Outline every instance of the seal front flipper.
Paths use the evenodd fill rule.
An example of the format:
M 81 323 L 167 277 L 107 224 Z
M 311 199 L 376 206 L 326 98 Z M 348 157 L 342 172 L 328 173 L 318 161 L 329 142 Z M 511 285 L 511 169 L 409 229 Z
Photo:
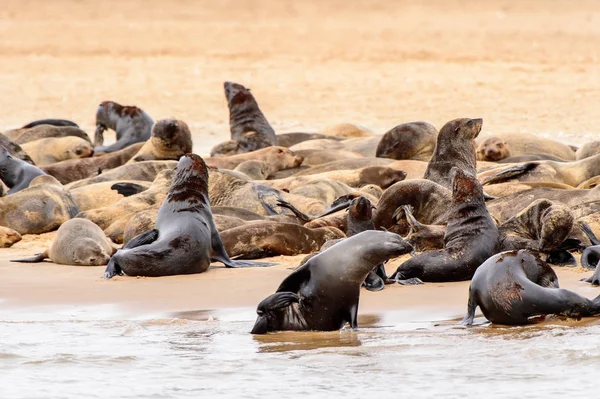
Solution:
M 129 249 L 137 247 L 144 245 L 150 244 L 157 240 L 159 235 L 159 231 L 157 229 L 153 229 L 140 234 L 132 239 L 126 244 L 121 249 Z
M 495 184 L 502 183 L 520 176 L 536 168 L 540 164 L 537 162 L 531 162 L 527 163 L 510 167 L 499 172 L 482 182 L 482 186 L 491 184 Z
M 460 323 L 461 325 L 468 326 L 472 325 L 474 321 L 475 313 L 476 309 L 478 305 L 477 304 L 473 299 L 473 296 L 470 290 L 469 292 L 469 296 L 467 309 L 467 313 L 463 319 Z
M 307 223 L 313 220 L 315 218 L 304 213 L 299 210 L 293 205 L 287 201 L 280 198 L 277 202 L 277 206 L 288 209 L 293 212 L 295 216 L 302 221 L 302 222 Z
M 298 292 L 303 285 L 310 280 L 311 275 L 310 266 L 311 259 L 298 268 L 285 278 L 280 285 L 276 291 L 277 292 Z
M 115 190 L 120 194 L 126 197 L 140 193 L 147 190 L 147 187 L 139 184 L 133 183 L 124 182 L 120 183 L 116 183 L 111 186 L 111 190 Z
M 349 323 L 351 328 L 353 329 L 357 329 L 358 327 L 358 303 L 356 303 L 351 306 L 349 310 L 350 314 L 350 319 Z
M 10 260 L 10 262 L 30 263 L 34 263 L 43 262 L 44 259 L 48 258 L 48 250 L 44 251 L 44 252 L 32 257 L 28 258 L 14 260 Z
M 374 271 L 370 271 L 362 285 L 369 291 L 374 291 L 372 292 L 383 290 L 385 284 L 383 279 Z
M 116 275 L 123 275 L 123 272 L 121 268 L 117 263 L 114 256 L 112 256 L 105 270 L 104 277 L 106 279 L 110 279 Z
M 581 281 L 587 282 L 593 284 L 591 285 L 596 286 L 600 285 L 600 262 L 598 262 L 596 266 L 596 269 L 593 275 L 590 277 L 586 279 L 582 279 Z

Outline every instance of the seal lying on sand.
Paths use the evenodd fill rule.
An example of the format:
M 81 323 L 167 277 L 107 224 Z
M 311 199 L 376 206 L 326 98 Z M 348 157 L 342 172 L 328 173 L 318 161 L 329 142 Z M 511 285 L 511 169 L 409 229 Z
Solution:
M 452 206 L 448 213 L 449 217 L 444 238 L 444 249 L 422 253 L 401 264 L 391 278 L 398 281 L 415 278 L 431 282 L 461 281 L 470 279 L 479 265 L 496 252 L 499 244 L 499 232 L 485 205 L 482 187 L 474 176 L 454 166 L 450 172 L 453 182 L 453 199 Z
M 192 151 L 192 140 L 190 131 L 188 126 L 184 121 L 173 119 L 163 119 L 156 122 L 152 128 L 152 136 L 134 156 L 130 159 L 128 163 L 152 160 L 173 160 L 178 161 L 181 156 Z
M 94 149 L 95 153 L 105 153 L 117 151 L 135 143 L 147 141 L 151 136 L 151 129 L 154 122 L 148 114 L 141 109 L 135 106 L 123 106 L 117 103 L 110 101 L 104 101 L 99 105 L 96 115 L 96 129 L 94 141 L 95 148 Z M 116 133 L 116 142 L 108 146 L 103 145 L 104 139 L 103 134 L 106 129 L 113 129 Z
M 476 308 L 480 307 L 485 317 L 493 323 L 509 325 L 521 325 L 530 323 L 532 319 L 551 314 L 576 318 L 600 315 L 600 296 L 592 301 L 568 290 L 559 288 L 558 279 L 552 268 L 540 259 L 524 250 L 499 253 L 489 258 L 477 269 L 470 284 L 467 314 L 461 324 L 472 325 Z
M 13 262 L 20 262 L 31 263 L 40 262 L 49 257 L 53 263 L 68 265 L 95 266 L 106 265 L 116 249 L 100 228 L 92 222 L 85 219 L 75 218 L 67 221 L 61 225 L 54 240 L 49 248 L 41 254 L 30 258 L 15 260 L 10 260 Z
M 402 159 L 412 159 L 425 161 L 429 161 L 435 149 L 438 133 L 434 126 L 426 122 L 412 122 L 402 124 L 395 127 L 383 135 L 377 147 L 376 156 L 381 157 L 401 160 Z
M 365 231 L 340 242 L 312 258 L 284 279 L 275 293 L 260 302 L 257 308 L 258 317 L 251 333 L 256 334 L 264 334 L 268 332 L 284 330 L 312 330 L 327 331 L 338 330 L 349 322 L 351 328 L 358 328 L 357 318 L 360 288 L 368 273 L 378 265 L 390 259 L 412 251 L 412 247 L 397 234 L 380 231 Z
M 46 174 L 41 169 L 27 162 L 15 157 L 9 153 L 8 149 L 0 145 L 0 178 L 9 189 L 7 195 L 13 194 L 28 187 L 31 182 L 35 177 Z
M 70 136 L 55 138 L 46 138 L 25 143 L 21 146 L 26 153 L 31 157 L 37 166 L 43 166 L 67 160 L 91 157 L 93 154 L 93 148 L 89 142 L 78 137 Z
M 157 215 L 156 228 L 141 234 L 130 241 L 112 257 L 105 271 L 105 277 L 110 278 L 123 272 L 131 276 L 164 276 L 168 275 L 200 273 L 207 270 L 212 260 L 220 262 L 229 267 L 270 266 L 272 263 L 257 263 L 234 261 L 227 255 L 213 219 L 208 196 L 208 169 L 202 158 L 194 154 L 187 154 L 180 159 L 170 189 Z
M 17 242 L 21 241 L 22 237 L 18 232 L 14 230 L 7 227 L 0 226 L 0 248 L 8 248 Z

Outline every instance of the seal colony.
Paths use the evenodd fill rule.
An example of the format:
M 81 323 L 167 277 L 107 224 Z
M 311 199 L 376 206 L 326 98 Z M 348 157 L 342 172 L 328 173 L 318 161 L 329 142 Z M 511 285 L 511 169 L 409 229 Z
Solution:
M 214 147 L 205 158 L 193 153 L 192 133 L 185 121 L 174 118 L 153 119 L 140 108 L 105 100 L 97 107 L 93 145 L 87 133 L 70 120 L 55 118 L 36 120 L 0 136 L 0 247 L 17 245 L 24 235 L 58 231 L 51 245 L 43 252 L 18 261 L 40 262 L 47 258 L 59 264 L 105 266 L 104 278 L 124 275 L 154 277 L 209 272 L 212 261 L 224 264 L 226 269 L 276 265 L 255 260 L 271 256 L 305 255 L 305 259 L 257 306 L 257 318 L 251 333 L 260 334 L 283 330 L 337 330 L 345 326 L 358 327 L 358 308 L 361 286 L 370 291 L 413 284 L 471 280 L 465 325 L 473 324 L 477 306 L 490 322 L 509 325 L 528 324 L 550 315 L 575 318 L 600 315 L 600 296 L 591 300 L 560 288 L 553 267 L 576 264 L 576 256 L 582 252 L 581 263 L 589 271 L 581 284 L 600 285 L 600 199 L 598 142 L 587 143 L 579 149 L 551 140 L 519 135 L 482 136 L 482 118 L 456 118 L 438 127 L 424 121 L 402 123 L 385 132 L 375 132 L 351 123 L 342 123 L 313 132 L 276 133 L 249 88 L 238 83 L 223 82 L 229 115 L 228 139 Z M 104 132 L 115 130 L 116 143 L 104 146 Z M 388 279 L 384 265 L 388 261 L 397 269 Z

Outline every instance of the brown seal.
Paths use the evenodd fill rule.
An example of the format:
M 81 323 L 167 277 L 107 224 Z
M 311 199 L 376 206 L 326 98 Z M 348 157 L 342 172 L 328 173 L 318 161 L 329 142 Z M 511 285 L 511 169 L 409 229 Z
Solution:
M 490 143 L 494 143 L 503 142 L 508 149 L 511 157 L 532 154 L 546 154 L 557 157 L 563 160 L 571 161 L 575 160 L 575 152 L 569 145 L 553 140 L 526 133 L 506 133 L 502 134 L 497 134 L 492 137 Z M 489 139 L 488 137 L 482 137 L 479 141 L 485 141 Z M 482 148 L 480 144 L 479 148 Z
M 85 179 L 96 176 L 110 169 L 116 168 L 125 164 L 137 153 L 144 143 L 136 143 L 117 151 L 100 156 L 81 159 L 72 159 L 40 167 L 46 173 L 53 176 L 63 184 L 67 184 L 79 180 Z
M 111 255 L 117 250 L 112 243 L 98 226 L 88 220 L 77 218 L 69 220 L 62 224 L 58 230 L 55 238 L 49 248 L 39 255 L 29 258 L 17 260 L 12 260 L 12 262 L 24 262 L 28 263 L 41 262 L 48 257 L 54 263 L 66 265 L 89 266 L 99 266 L 107 264 Z
M 450 121 L 443 126 L 438 135 L 436 147 L 424 175 L 425 179 L 431 180 L 445 187 L 452 188 L 452 182 L 449 174 L 452 167 L 456 167 L 472 175 L 476 175 L 475 139 L 480 133 L 482 126 L 482 119 L 475 119 L 461 118 Z
M 10 195 L 27 188 L 32 180 L 38 176 L 46 174 L 42 170 L 37 167 L 10 154 L 7 148 L 0 145 L 0 179 L 9 189 L 5 195 Z
M 158 276 L 199 273 L 206 271 L 212 261 L 218 261 L 229 267 L 268 266 L 272 263 L 259 263 L 243 262 L 231 260 L 226 251 L 214 223 L 208 196 L 208 169 L 202 158 L 194 154 L 187 154 L 179 160 L 173 181 L 157 215 L 155 229 L 142 233 L 130 241 L 112 257 L 105 271 L 105 277 L 110 278 L 123 272 L 132 276 Z
M 576 157 L 576 160 L 580 160 L 596 155 L 600 153 L 600 141 L 593 141 L 584 143 L 575 153 Z
M 428 161 L 432 155 L 436 145 L 438 133 L 434 126 L 426 122 L 419 121 L 401 124 L 393 128 L 384 134 L 377 147 L 376 152 L 376 157 L 388 158 L 400 160 L 405 159 Z
M 369 136 L 371 137 L 355 138 L 351 138 L 343 140 L 320 139 L 304 141 L 288 148 L 296 152 L 302 150 L 306 151 L 311 150 L 315 151 L 319 150 L 322 152 L 325 150 L 329 151 L 331 150 L 344 151 L 358 154 L 367 157 L 375 157 L 377 148 L 382 136 Z
M 0 248 L 10 248 L 14 244 L 22 240 L 22 236 L 18 232 L 8 227 L 0 226 Z
M 410 227 L 406 240 L 412 245 L 415 251 L 422 252 L 444 248 L 444 238 L 446 230 L 446 225 L 427 225 L 421 223 L 414 217 L 412 207 L 408 205 L 404 205 L 403 208 L 408 223 Z
M 499 233 L 495 223 L 486 207 L 482 187 L 475 176 L 454 166 L 449 173 L 453 183 L 452 205 L 448 213 L 449 217 L 444 238 L 444 249 L 422 253 L 401 264 L 391 278 L 399 281 L 416 278 L 428 282 L 463 281 L 471 279 L 476 269 L 489 257 L 497 252 L 499 244 Z
M 72 197 L 54 177 L 46 175 L 40 175 L 33 179 L 27 188 L 13 194 L 0 198 L 0 225 L 8 227 L 22 234 L 40 234 L 55 230 L 66 221 L 75 216 L 79 210 Z
M 150 138 L 132 158 L 128 163 L 152 160 L 173 160 L 178 161 L 181 156 L 192 151 L 192 140 L 190 131 L 188 126 L 184 121 L 173 119 L 163 119 L 156 122 L 152 128 Z
M 273 169 L 271 167 L 268 163 L 261 161 L 253 160 L 249 160 L 241 163 L 235 167 L 234 171 L 242 173 L 246 176 L 251 180 L 264 180 L 271 174 Z
M 118 151 L 130 145 L 148 140 L 151 136 L 151 129 L 154 122 L 150 116 L 141 109 L 135 106 L 124 106 L 112 101 L 104 101 L 98 107 L 96 114 L 96 128 L 94 142 L 96 153 L 106 153 Z M 107 146 L 103 146 L 104 140 L 103 132 L 108 129 L 116 131 L 116 142 Z
M 265 162 L 271 166 L 273 171 L 277 171 L 296 167 L 302 164 L 303 158 L 297 155 L 292 151 L 283 147 L 273 146 L 248 153 L 240 154 L 231 156 L 206 158 L 206 164 L 211 167 L 229 169 L 233 169 L 243 162 L 249 160 L 256 160 Z
M 91 141 L 87 133 L 77 127 L 69 126 L 38 125 L 30 128 L 23 128 L 4 132 L 5 136 L 19 145 L 33 141 L 48 138 L 54 138 L 74 136 L 85 140 L 91 144 Z
M 477 148 L 477 160 L 482 161 L 486 161 L 497 162 L 511 156 L 510 148 L 506 142 L 500 138 L 496 137 L 490 137 L 481 143 Z
M 309 166 L 322 165 L 322 164 L 334 161 L 362 158 L 364 157 L 358 153 L 341 150 L 293 150 L 295 154 L 303 158 L 302 164 Z
M 302 170 L 298 170 L 293 176 L 301 176 L 327 172 L 341 170 L 353 170 L 371 166 L 388 166 L 394 162 L 393 160 L 384 158 L 368 157 L 362 157 L 364 158 L 349 159 L 329 162 Z M 276 175 L 275 178 L 279 178 L 281 177 Z
M 65 136 L 67 137 L 41 139 L 25 143 L 21 146 L 26 153 L 31 157 L 35 164 L 39 167 L 67 160 L 91 157 L 94 152 L 91 144 L 83 139 L 73 136 Z
M 122 180 L 117 181 L 112 181 L 97 183 L 75 189 L 69 190 L 75 202 L 81 211 L 85 211 L 109 206 L 117 202 L 130 195 L 138 194 L 136 192 L 126 192 L 114 188 L 115 184 L 122 185 L 129 184 L 138 186 L 146 189 L 150 187 L 151 183 L 146 181 Z
M 333 136 L 345 138 L 349 138 L 368 137 L 374 134 L 370 130 L 362 126 L 350 123 L 341 123 L 325 127 L 321 132 L 321 133 L 329 136 Z
M 292 146 L 300 143 L 305 141 L 314 140 L 324 139 L 336 141 L 340 141 L 344 139 L 339 137 L 331 136 L 319 133 L 292 132 L 293 133 L 284 133 L 276 135 L 277 141 L 277 145 L 288 148 Z

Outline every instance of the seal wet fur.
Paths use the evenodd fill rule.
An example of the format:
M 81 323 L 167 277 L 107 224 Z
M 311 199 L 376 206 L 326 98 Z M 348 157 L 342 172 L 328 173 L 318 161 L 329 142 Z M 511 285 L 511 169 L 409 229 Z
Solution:
M 284 279 L 275 293 L 260 302 L 257 308 L 258 317 L 251 332 L 255 334 L 265 334 L 269 332 L 285 330 L 306 330 L 329 331 L 338 330 L 348 323 L 353 329 L 358 327 L 357 317 L 360 292 L 360 287 L 369 272 L 378 265 L 390 259 L 412 251 L 412 247 L 397 234 L 380 231 L 364 231 L 338 243 L 312 258 Z
M 218 261 L 229 267 L 269 266 L 273 263 L 256 263 L 231 260 L 225 250 L 213 219 L 208 196 L 208 169 L 202 158 L 195 154 L 187 154 L 179 160 L 174 178 L 166 198 L 163 202 L 157 216 L 155 228 L 139 235 L 130 241 L 112 257 L 105 271 L 105 277 L 110 278 L 118 274 L 125 273 L 131 276 L 160 276 L 199 273 L 206 271 L 212 261 Z
M 154 122 L 150 116 L 141 109 L 135 106 L 124 106 L 112 101 L 104 101 L 98 107 L 96 114 L 96 128 L 94 142 L 94 153 L 108 153 L 120 150 L 132 144 L 147 141 L 151 136 L 151 129 Z M 108 129 L 116 131 L 116 142 L 107 146 L 103 145 L 104 141 L 103 132 Z
M 590 300 L 566 289 L 560 289 L 557 276 L 551 267 L 540 259 L 525 250 L 505 252 L 492 256 L 477 269 L 470 284 L 467 316 L 463 319 L 462 324 L 469 325 L 473 323 L 476 307 L 480 307 L 485 317 L 493 323 L 509 325 L 518 325 L 529 324 L 533 318 L 549 315 L 555 315 L 576 318 L 600 315 L 600 297 Z

